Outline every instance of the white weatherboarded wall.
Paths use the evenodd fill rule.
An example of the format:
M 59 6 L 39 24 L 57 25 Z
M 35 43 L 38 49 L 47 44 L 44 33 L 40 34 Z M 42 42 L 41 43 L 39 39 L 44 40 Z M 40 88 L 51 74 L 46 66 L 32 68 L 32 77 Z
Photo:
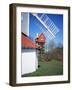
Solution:
M 22 49 L 22 63 L 21 61 L 22 66 L 21 64 L 22 68 L 21 73 L 22 75 L 34 72 L 34 70 L 35 72 L 38 67 L 38 60 L 37 56 L 36 51 L 35 49 Z
M 29 36 L 29 13 L 27 13 L 21 12 L 21 31 L 25 34 Z

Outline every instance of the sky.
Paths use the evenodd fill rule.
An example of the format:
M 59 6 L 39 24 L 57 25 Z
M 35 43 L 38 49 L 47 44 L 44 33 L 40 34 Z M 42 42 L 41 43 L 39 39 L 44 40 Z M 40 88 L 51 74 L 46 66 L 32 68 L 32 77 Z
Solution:
M 55 35 L 55 39 L 54 37 L 53 39 L 56 44 L 62 43 L 60 44 L 63 44 L 63 15 L 61 14 L 47 14 L 49 13 L 45 14 L 52 20 L 59 30 L 59 32 Z M 29 37 L 32 37 L 30 38 L 35 39 L 37 35 L 37 34 L 44 33 L 40 28 L 43 27 L 44 30 L 45 28 L 43 26 L 36 17 L 31 14 L 33 13 L 29 13 Z M 49 38 L 46 38 L 46 42 L 50 43 L 48 42 L 50 42 Z M 46 37 L 50 34 L 46 33 L 45 36 Z M 37 15 L 40 15 L 38 16 L 42 15 L 42 13 Z M 23 13 L 22 15 L 24 15 Z M 23 19 L 23 16 L 22 17 Z M 23 25 L 22 24 L 22 26 L 23 26 Z
M 57 27 L 58 27 L 59 31 L 55 36 L 56 37 L 52 40 L 56 41 L 54 42 L 58 44 L 59 43 L 63 43 L 63 15 L 55 14 L 46 14 L 54 23 Z M 37 19 L 38 18 L 34 17 L 30 12 L 30 20 L 29 29 L 29 33 L 30 37 L 35 38 L 37 34 L 38 32 L 38 34 L 42 33 L 42 32 L 41 28 L 40 30 L 41 24 Z M 48 38 L 47 42 L 49 40 Z M 38 24 L 38 25 L 37 26 L 37 24 Z

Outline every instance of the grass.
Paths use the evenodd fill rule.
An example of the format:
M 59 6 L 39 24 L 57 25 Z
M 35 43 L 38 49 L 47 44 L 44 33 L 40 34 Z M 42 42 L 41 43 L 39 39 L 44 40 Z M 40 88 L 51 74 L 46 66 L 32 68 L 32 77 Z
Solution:
M 35 72 L 25 75 L 22 76 L 46 76 L 51 75 L 49 76 L 54 75 L 62 75 L 63 73 L 63 65 L 62 61 L 54 60 L 52 60 L 47 62 L 45 61 L 39 61 L 39 66 L 40 66 Z

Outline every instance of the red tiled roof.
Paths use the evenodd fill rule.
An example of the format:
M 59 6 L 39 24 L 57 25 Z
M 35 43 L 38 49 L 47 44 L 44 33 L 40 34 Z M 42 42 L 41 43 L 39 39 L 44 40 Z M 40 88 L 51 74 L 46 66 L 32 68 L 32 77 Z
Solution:
M 38 47 L 28 36 L 23 33 L 21 35 L 21 42 L 22 48 L 38 48 Z
M 42 33 L 39 35 L 38 36 L 36 39 L 37 42 L 41 42 L 45 43 L 46 38 L 45 37 L 43 33 Z

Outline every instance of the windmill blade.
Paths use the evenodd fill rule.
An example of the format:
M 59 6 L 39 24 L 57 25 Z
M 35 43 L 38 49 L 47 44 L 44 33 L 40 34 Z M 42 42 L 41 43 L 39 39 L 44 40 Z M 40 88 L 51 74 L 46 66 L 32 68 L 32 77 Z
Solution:
M 40 27 L 40 24 L 38 25 L 40 29 L 41 30 L 42 30 L 46 37 L 50 40 L 53 40 L 51 39 L 55 38 L 56 35 L 59 31 L 58 27 L 57 27 L 51 19 L 45 14 L 40 14 L 42 15 L 38 14 L 31 14 L 37 18 L 35 19 L 39 19 L 38 20 L 42 25 Z
M 39 24 L 40 23 L 35 23 L 39 28 L 42 32 L 43 34 L 44 32 L 44 36 L 45 35 L 47 40 L 52 40 L 54 37 L 46 30 L 45 29 L 47 28 L 43 28 L 45 27 Z
M 44 29 L 42 28 L 44 27 L 40 28 L 45 34 L 45 36 L 48 38 L 46 39 L 52 40 L 54 38 L 50 32 Z
M 55 36 L 50 30 L 44 22 L 39 18 L 37 14 L 33 14 L 40 22 L 46 29 L 47 30 L 51 33 L 54 38 Z
M 45 17 L 44 22 L 49 28 L 52 32 L 54 35 L 58 32 L 59 32 L 59 30 L 52 20 L 45 14 L 43 16 Z
M 44 16 L 44 14 L 43 14 L 38 18 L 42 19 Z

